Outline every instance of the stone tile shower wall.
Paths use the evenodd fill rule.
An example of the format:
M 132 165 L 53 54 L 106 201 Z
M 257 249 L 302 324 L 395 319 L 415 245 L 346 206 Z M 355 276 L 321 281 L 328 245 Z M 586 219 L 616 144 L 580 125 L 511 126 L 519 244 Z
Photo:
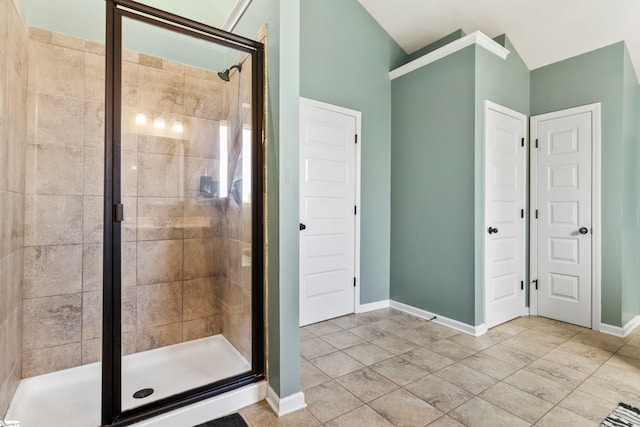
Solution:
M 13 394 L 21 377 L 22 331 L 22 300 L 24 189 L 24 161 L 26 130 L 26 101 L 27 69 L 27 29 L 16 4 L 17 0 L 0 0 L 0 419 L 4 418 Z
M 227 256 L 222 267 L 222 282 L 220 304 L 222 333 L 247 360 L 251 362 L 252 346 L 252 273 L 251 269 L 252 261 L 251 243 L 252 239 L 251 204 L 238 202 L 230 196 L 225 216 L 224 251 Z M 242 65 L 244 72 L 232 74 L 230 89 L 226 93 L 227 105 L 233 106 L 237 105 L 241 108 L 229 108 L 229 117 L 230 131 L 229 146 L 230 158 L 239 160 L 242 149 L 242 134 L 243 126 L 251 125 L 251 108 L 245 108 L 251 105 L 252 95 L 251 57 L 246 57 Z M 229 171 L 229 183 L 241 177 L 241 167 Z M 243 183 L 243 190 L 246 191 L 246 183 Z
M 226 224 L 238 222 L 230 201 L 198 198 L 200 178 L 205 169 L 210 176 L 219 174 L 219 121 L 228 120 L 229 110 L 237 110 L 227 92 L 238 93 L 237 83 L 224 83 L 211 72 L 136 53 L 123 52 L 123 201 L 126 209 L 123 227 L 123 353 L 128 354 L 221 333 L 226 314 L 237 316 L 245 299 L 235 297 L 230 271 L 240 271 L 241 257 L 223 255 L 231 249 L 229 232 Z M 23 377 L 27 377 L 98 361 L 101 353 L 102 279 L 102 240 L 104 96 L 104 45 L 31 27 L 28 104 L 29 110 L 26 180 L 24 330 Z M 153 125 L 156 119 L 164 120 L 164 130 Z

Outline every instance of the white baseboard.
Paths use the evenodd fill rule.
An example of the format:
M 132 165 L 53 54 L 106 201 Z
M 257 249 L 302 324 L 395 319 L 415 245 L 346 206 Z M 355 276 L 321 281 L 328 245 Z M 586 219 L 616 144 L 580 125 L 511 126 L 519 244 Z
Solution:
M 278 416 L 283 416 L 301 409 L 305 409 L 307 405 L 305 401 L 304 394 L 301 392 L 296 393 L 285 398 L 281 399 L 275 391 L 269 386 L 268 388 L 266 400 L 273 410 Z
M 267 393 L 267 382 L 263 381 L 258 383 L 249 385 L 179 409 L 161 415 L 138 423 L 134 424 L 135 427 L 170 427 L 190 425 L 198 425 L 217 418 L 236 412 L 240 409 L 258 402 L 264 400 Z
M 358 305 L 356 309 L 356 313 L 363 313 L 373 311 L 390 307 L 390 300 L 383 300 L 377 302 L 365 304 Z
M 600 332 L 619 337 L 627 337 L 630 333 L 634 331 L 636 327 L 640 326 L 640 315 L 637 315 L 626 324 L 622 327 L 614 326 L 602 323 L 600 325 Z
M 486 333 L 487 329 L 484 323 L 477 326 L 474 326 L 430 312 L 392 300 L 390 302 L 390 307 L 397 309 L 422 318 L 431 320 L 435 323 L 446 326 L 464 333 L 477 337 Z

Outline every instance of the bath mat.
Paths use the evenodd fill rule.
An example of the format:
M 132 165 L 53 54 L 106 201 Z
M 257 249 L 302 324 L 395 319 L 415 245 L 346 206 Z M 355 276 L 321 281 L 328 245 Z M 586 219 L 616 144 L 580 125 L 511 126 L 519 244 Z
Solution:
M 600 427 L 640 427 L 640 409 L 634 407 L 623 403 L 619 403 L 619 406 L 601 423 Z
M 230 415 L 207 422 L 194 427 L 248 427 L 248 426 L 242 417 L 237 413 L 235 413 Z

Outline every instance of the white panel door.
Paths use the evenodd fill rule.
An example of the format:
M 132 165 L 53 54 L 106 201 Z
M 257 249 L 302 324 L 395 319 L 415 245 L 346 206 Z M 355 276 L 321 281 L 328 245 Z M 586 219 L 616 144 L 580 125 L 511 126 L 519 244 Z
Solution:
M 537 302 L 539 315 L 591 328 L 592 288 L 591 266 L 592 260 L 592 208 L 591 204 L 592 188 L 592 112 L 583 112 L 578 114 L 560 115 L 541 120 L 536 119 L 534 131 L 539 145 L 535 153 L 536 161 L 537 189 L 534 201 L 537 211 Z
M 524 278 L 525 236 L 525 222 L 524 215 L 526 191 L 525 166 L 526 155 L 524 140 L 526 129 L 526 116 L 495 104 L 486 101 L 485 114 L 485 309 L 485 324 L 489 328 L 523 315 L 525 305 Z
M 355 294 L 354 286 L 355 268 L 355 240 L 356 148 L 356 117 L 309 104 L 303 100 L 300 106 L 300 315 L 300 326 L 348 314 L 354 312 Z

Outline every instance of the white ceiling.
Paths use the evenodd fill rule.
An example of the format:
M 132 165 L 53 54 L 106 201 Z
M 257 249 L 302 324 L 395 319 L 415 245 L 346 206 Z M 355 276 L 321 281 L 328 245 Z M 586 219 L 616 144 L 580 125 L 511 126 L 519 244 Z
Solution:
M 411 53 L 460 28 L 468 34 L 479 29 L 492 38 L 505 32 L 529 68 L 533 69 L 621 41 L 626 41 L 637 75 L 640 76 L 640 0 L 392 0 L 358 0 L 363 6 L 407 53 Z

